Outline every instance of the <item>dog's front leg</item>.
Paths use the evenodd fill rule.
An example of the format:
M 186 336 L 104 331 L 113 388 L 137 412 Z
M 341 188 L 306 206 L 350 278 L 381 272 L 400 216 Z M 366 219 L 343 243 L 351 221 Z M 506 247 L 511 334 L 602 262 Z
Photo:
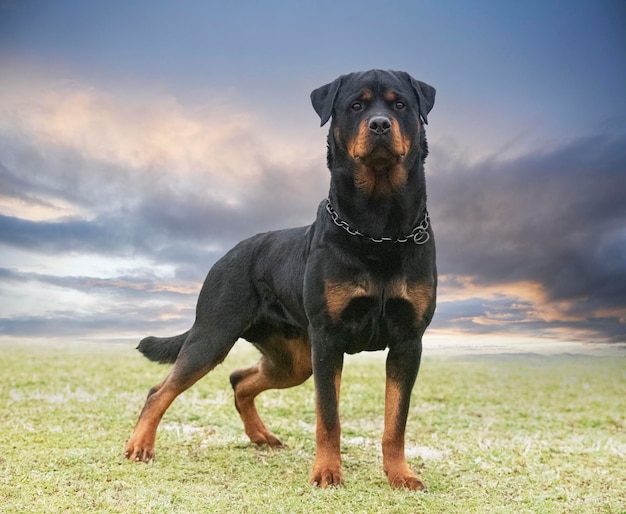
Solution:
M 382 444 L 384 470 L 390 484 L 394 488 L 406 488 L 414 490 L 425 490 L 426 486 L 411 470 L 406 462 L 405 451 L 405 431 L 410 402 L 411 393 L 418 373 L 421 357 L 421 339 L 403 343 L 390 349 L 387 359 L 386 368 L 387 377 L 386 382 L 384 434 Z
M 338 410 L 341 376 L 343 365 L 343 352 L 333 348 L 327 335 L 312 335 L 312 361 L 316 395 L 316 410 L 317 414 L 316 437 L 316 454 L 311 477 L 310 484 L 324 488 L 344 485 L 343 474 L 341 470 L 340 437 L 341 430 Z

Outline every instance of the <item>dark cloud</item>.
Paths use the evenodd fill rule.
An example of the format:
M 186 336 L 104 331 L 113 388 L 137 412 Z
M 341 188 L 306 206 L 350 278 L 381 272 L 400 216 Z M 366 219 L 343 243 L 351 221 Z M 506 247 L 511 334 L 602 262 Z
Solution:
M 90 220 L 67 217 L 50 221 L 34 221 L 0 215 L 0 244 L 35 252 L 44 252 L 48 254 L 89 253 L 116 256 L 142 256 L 155 262 L 175 265 L 184 276 L 189 273 L 188 266 L 194 267 L 196 278 L 204 276 L 209 266 L 238 241 L 259 232 L 311 223 L 315 215 L 317 204 L 325 195 L 326 172 L 310 167 L 297 176 L 285 171 L 269 169 L 251 184 L 242 183 L 241 198 L 234 204 L 222 203 L 205 194 L 208 189 L 200 176 L 198 192 L 182 193 L 146 184 L 136 190 L 126 189 L 124 199 L 115 198 L 127 206 L 110 213 L 108 196 L 104 193 L 97 204 L 91 204 L 94 211 L 104 211 Z M 72 187 L 69 180 L 65 187 Z
M 542 285 L 546 298 L 536 307 L 561 310 L 561 319 L 552 321 L 576 329 L 592 329 L 599 337 L 623 341 L 626 337 L 626 205 L 623 198 L 626 187 L 626 135 L 618 133 L 613 135 L 600 135 L 577 140 L 548 152 L 533 154 L 505 161 L 494 159 L 467 167 L 459 159 L 429 173 L 430 208 L 437 237 L 439 269 L 442 273 L 470 276 L 476 286 L 491 287 L 495 285 L 529 282 Z M 433 145 L 433 155 L 446 150 Z
M 65 143 L 39 137 L 34 128 L 15 118 L 16 129 L 0 131 L 0 187 L 0 196 L 34 209 L 46 208 L 47 221 L 35 221 L 0 214 L 0 244 L 29 251 L 49 254 L 88 253 L 111 256 L 140 256 L 159 263 L 168 263 L 176 266 L 181 277 L 202 277 L 217 258 L 237 242 L 258 232 L 310 223 L 314 217 L 317 204 L 325 195 L 328 185 L 328 174 L 323 165 L 325 150 L 320 139 L 320 158 L 313 161 L 305 154 L 291 163 L 276 164 L 265 157 L 268 149 L 243 128 L 225 143 L 220 153 L 238 155 L 240 144 L 254 149 L 249 165 L 257 169 L 242 178 L 235 175 L 242 170 L 221 169 L 209 159 L 206 163 L 198 161 L 196 171 L 179 171 L 189 163 L 150 157 L 156 150 L 141 140 L 141 130 L 158 135 L 171 133 L 173 129 L 153 126 L 143 119 L 128 121 L 136 129 L 129 144 L 142 157 L 135 168 L 127 166 L 130 152 L 109 155 L 115 148 L 98 146 L 98 138 L 87 135 L 86 149 L 70 137 Z M 164 116 L 180 124 L 191 123 L 200 135 L 191 135 L 192 151 L 203 157 L 201 136 L 211 137 L 203 124 L 166 110 Z M 95 106 L 83 114 L 98 121 L 91 111 L 100 112 Z M 87 150 L 91 150 L 109 159 L 95 158 Z

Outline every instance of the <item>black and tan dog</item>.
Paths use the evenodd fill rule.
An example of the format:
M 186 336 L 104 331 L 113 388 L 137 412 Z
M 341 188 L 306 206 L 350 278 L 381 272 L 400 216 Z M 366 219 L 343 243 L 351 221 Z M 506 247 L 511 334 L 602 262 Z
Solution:
M 311 93 L 312 104 L 324 124 L 332 117 L 328 140 L 328 164 L 331 174 L 329 197 L 319 207 L 315 222 L 311 226 L 259 234 L 238 244 L 210 269 L 199 296 L 195 322 L 189 332 L 170 338 L 145 338 L 137 349 L 151 360 L 175 365 L 166 379 L 151 389 L 133 433 L 126 446 L 126 455 L 130 460 L 147 462 L 153 458 L 156 432 L 161 418 L 174 399 L 223 360 L 239 337 L 252 342 L 263 354 L 258 365 L 231 374 L 236 406 L 251 442 L 280 448 L 281 441 L 265 427 L 255 408 L 254 398 L 265 389 L 295 387 L 314 375 L 317 413 L 316 454 L 310 483 L 323 487 L 343 485 L 340 450 L 339 391 L 344 354 L 387 349 L 384 432 L 382 443 L 384 470 L 392 487 L 424 490 L 424 483 L 408 468 L 404 450 L 405 429 L 412 389 L 419 369 L 422 349 L 421 338 L 435 311 L 436 274 L 434 241 L 427 214 L 424 163 L 427 152 L 424 125 L 434 102 L 435 89 L 403 72 L 373 70 L 345 75 Z

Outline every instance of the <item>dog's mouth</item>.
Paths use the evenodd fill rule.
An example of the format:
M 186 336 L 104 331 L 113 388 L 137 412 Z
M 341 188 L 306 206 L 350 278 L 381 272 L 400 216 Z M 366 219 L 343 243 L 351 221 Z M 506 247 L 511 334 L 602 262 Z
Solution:
M 365 152 L 359 155 L 355 155 L 355 160 L 359 161 L 368 166 L 377 169 L 384 168 L 395 165 L 402 161 L 405 156 L 382 142 L 378 142 L 373 145 Z

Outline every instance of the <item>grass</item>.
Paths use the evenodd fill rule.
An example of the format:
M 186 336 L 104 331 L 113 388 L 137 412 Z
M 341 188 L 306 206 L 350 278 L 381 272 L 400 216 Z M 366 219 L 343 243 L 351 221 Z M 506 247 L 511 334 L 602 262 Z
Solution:
M 430 487 L 429 494 L 390 490 L 383 473 L 380 449 L 382 430 L 384 385 L 383 355 L 369 354 L 346 359 L 342 389 L 343 456 L 346 488 L 325 490 L 311 488 L 307 481 L 314 453 L 314 397 L 311 380 L 298 388 L 264 393 L 259 399 L 259 410 L 269 426 L 290 448 L 282 451 L 260 450 L 248 443 L 235 410 L 227 377 L 231 370 L 255 362 L 254 350 L 240 344 L 225 363 L 176 400 L 164 417 L 157 440 L 157 459 L 149 465 L 127 462 L 121 454 L 149 388 L 163 378 L 169 368 L 148 362 L 129 346 L 110 344 L 1 344 L 0 349 L 0 512 L 244 512 L 299 513 L 319 512 L 550 513 L 626 513 L 626 359 L 593 357 L 487 356 L 475 358 L 446 358 L 426 355 L 414 393 L 407 435 L 408 460 Z

